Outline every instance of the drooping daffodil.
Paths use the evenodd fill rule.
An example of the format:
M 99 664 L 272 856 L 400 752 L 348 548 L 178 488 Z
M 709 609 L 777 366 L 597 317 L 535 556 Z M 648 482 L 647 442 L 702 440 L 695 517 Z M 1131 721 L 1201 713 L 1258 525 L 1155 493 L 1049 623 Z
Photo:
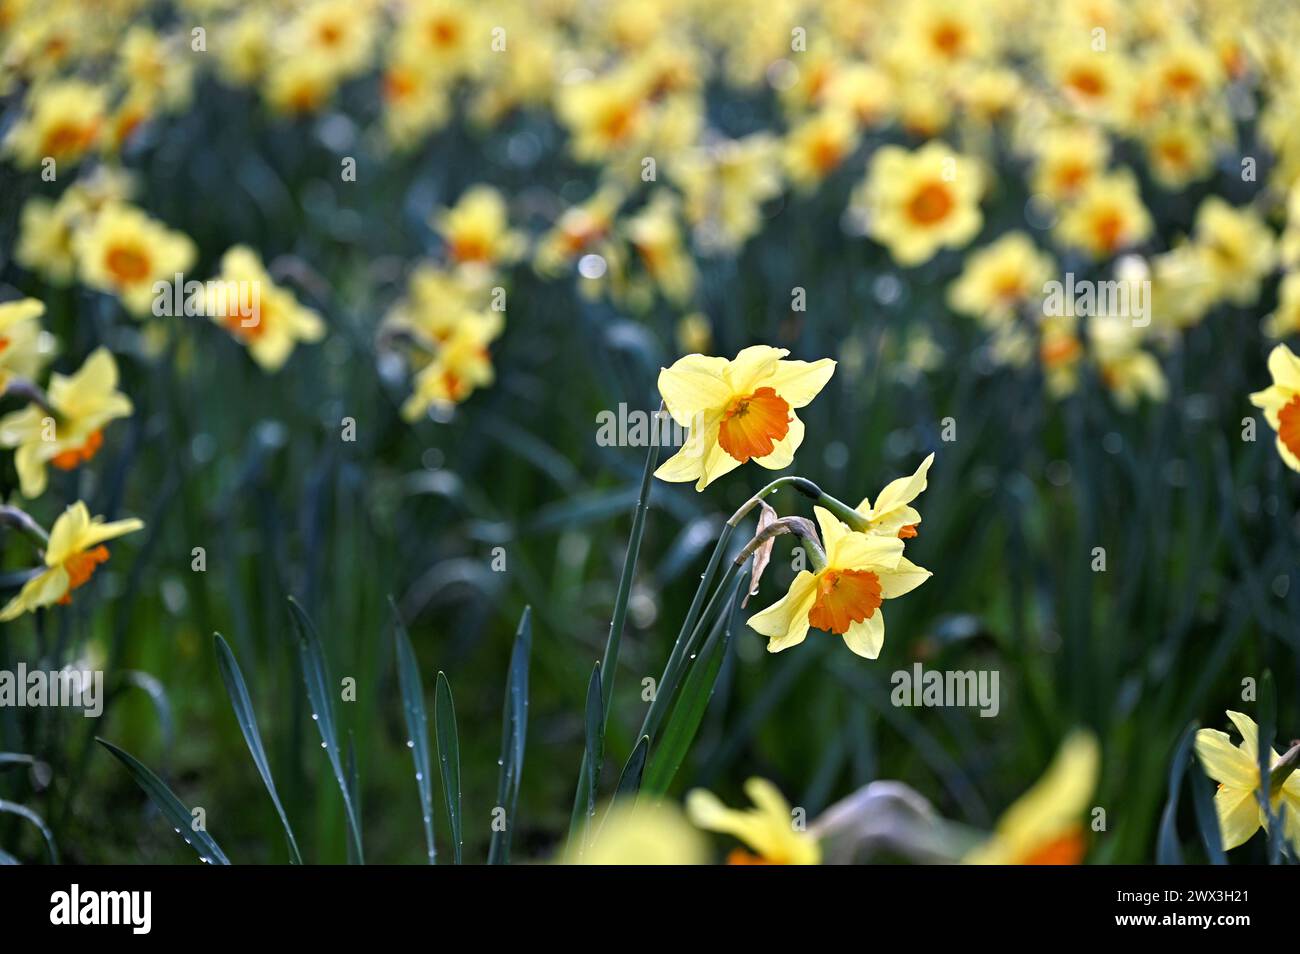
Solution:
M 869 659 L 877 659 L 884 640 L 883 600 L 905 595 L 929 578 L 932 574 L 903 557 L 904 542 L 897 537 L 852 531 L 826 508 L 814 507 L 824 549 L 821 553 L 811 541 L 806 544 L 815 569 L 799 571 L 784 598 L 749 619 L 749 627 L 768 638 L 768 652 L 778 652 L 803 642 L 810 627 L 840 635 L 853 653 Z

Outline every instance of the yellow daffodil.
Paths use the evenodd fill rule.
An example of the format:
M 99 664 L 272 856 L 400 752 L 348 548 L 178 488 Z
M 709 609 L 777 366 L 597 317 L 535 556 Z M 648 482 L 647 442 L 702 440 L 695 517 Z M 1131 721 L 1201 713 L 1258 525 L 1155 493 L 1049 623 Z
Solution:
M 267 273 L 257 253 L 246 246 L 234 246 L 222 258 L 220 275 L 207 285 L 204 311 L 247 347 L 249 354 L 265 371 L 274 372 L 281 368 L 299 342 L 316 342 L 325 335 L 325 327 L 319 315 L 301 305 L 292 292 L 275 284 Z
M 783 360 L 789 351 L 761 345 L 743 349 L 734 360 L 695 354 L 685 356 L 659 373 L 658 385 L 668 412 L 679 426 L 691 429 L 682 450 L 658 467 L 655 476 L 670 482 L 696 481 L 697 491 L 749 460 L 775 471 L 789 466 L 804 436 L 804 427 L 794 411 L 809 404 L 824 387 L 834 371 L 835 362 L 829 358 L 811 362 Z
M 988 839 L 965 856 L 963 863 L 989 865 L 1071 865 L 1081 863 L 1087 849 L 1083 816 L 1095 791 L 1100 764 L 1100 751 L 1095 737 L 1085 732 L 1076 732 L 1065 740 L 1046 774 L 1005 812 Z
M 1077 199 L 1066 208 L 1057 225 L 1058 236 L 1064 244 L 1078 248 L 1097 259 L 1109 258 L 1124 249 L 1145 240 L 1153 229 L 1152 221 L 1140 197 L 1137 184 L 1131 173 L 1126 170 L 1094 178 L 1082 190 Z
M 1053 315 L 1044 317 L 1041 323 L 1038 352 L 1048 393 L 1055 397 L 1062 397 L 1073 392 L 1077 388 L 1079 368 L 1085 352 L 1079 336 L 1077 318 L 1072 315 Z
M 809 191 L 831 175 L 857 147 L 860 135 L 854 116 L 846 110 L 827 108 L 797 125 L 787 136 L 782 147 L 782 160 L 789 179 L 800 190 Z
M 763 778 L 750 778 L 745 784 L 745 791 L 755 807 L 748 810 L 729 809 L 713 794 L 701 788 L 688 793 L 685 804 L 688 819 L 697 827 L 734 836 L 746 845 L 748 849 L 736 848 L 728 856 L 727 863 L 735 865 L 815 865 L 821 862 L 821 847 L 815 837 L 796 825 L 796 820 L 790 805 L 774 785 Z
M 342 78 L 354 76 L 370 65 L 370 54 L 374 41 L 376 25 L 373 8 L 367 3 L 354 0 L 315 0 L 304 6 L 290 22 L 286 31 L 285 46 L 289 55 L 308 57 L 320 63 L 329 74 Z
M 1276 432 L 1276 447 L 1283 460 L 1291 469 L 1300 471 L 1300 358 L 1284 344 L 1279 344 L 1269 353 L 1268 366 L 1273 382 L 1272 386 L 1250 395 L 1251 403 L 1264 411 L 1267 422 Z
M 1187 119 L 1181 114 L 1161 120 L 1143 131 L 1148 166 L 1157 182 L 1167 189 L 1178 190 L 1206 177 L 1212 172 L 1215 155 L 1215 141 L 1209 130 L 1200 123 Z
M 1263 327 L 1266 334 L 1273 339 L 1286 337 L 1300 332 L 1300 272 L 1290 272 L 1283 277 L 1279 285 L 1277 309 L 1264 319 Z
M 1029 145 L 1035 159 L 1031 183 L 1037 193 L 1057 202 L 1072 200 L 1097 176 L 1104 171 L 1110 155 L 1109 141 L 1097 128 L 1089 125 L 1055 126 L 1042 134 L 1035 131 L 1033 140 Z
M 632 865 L 641 866 L 700 865 L 708 863 L 708 847 L 702 834 L 688 822 L 679 809 L 668 803 L 652 803 L 629 800 L 615 802 L 603 816 L 598 816 L 593 823 L 596 830 L 589 845 L 583 850 L 570 855 L 566 860 L 585 865 Z
M 135 207 L 124 204 L 112 204 L 100 210 L 76 242 L 78 268 L 81 279 L 90 286 L 116 295 L 130 311 L 138 315 L 148 314 L 155 296 L 154 284 L 160 281 L 172 282 L 177 274 L 185 272 L 196 258 L 196 248 L 187 236 L 170 230 Z
M 492 383 L 494 376 L 489 349 L 489 344 L 500 335 L 504 326 L 503 316 L 498 311 L 465 312 L 434 352 L 432 359 L 415 377 L 413 393 L 403 405 L 402 414 L 408 420 L 416 420 L 432 406 L 446 408 L 462 402 L 475 390 Z
M 709 250 L 735 251 L 760 229 L 762 204 L 780 193 L 781 185 L 776 141 L 766 134 L 755 134 L 740 140 L 728 140 L 708 147 L 690 150 L 672 165 L 671 174 L 685 196 L 685 213 L 702 248 Z
M 651 116 L 640 78 L 630 74 L 616 72 L 608 76 L 562 85 L 557 93 L 556 112 L 568 129 L 571 137 L 571 151 L 578 160 L 586 162 L 608 161 L 628 153 L 644 141 Z
M 107 93 L 105 89 L 77 79 L 56 81 L 34 88 L 29 95 L 25 115 L 13 128 L 4 144 L 5 150 L 23 167 L 37 166 L 47 158 L 55 161 L 56 175 L 59 166 L 75 164 L 97 145 L 107 110 Z
M 678 217 L 678 201 L 667 191 L 659 191 L 643 209 L 626 222 L 627 239 L 636 252 L 646 273 L 654 284 L 670 302 L 679 305 L 685 304 L 694 290 L 697 278 L 694 262 L 685 245 Z
M 903 557 L 904 541 L 897 536 L 854 532 L 823 507 L 814 507 L 824 549 L 824 563 L 813 570 L 800 570 L 783 599 L 750 618 L 748 626 L 768 638 L 768 652 L 779 652 L 803 642 L 810 627 L 842 636 L 849 650 L 867 659 L 877 659 L 884 641 L 885 629 L 882 601 L 903 595 L 921 584 L 932 574 Z
M 1202 260 L 1208 271 L 1205 277 L 1212 283 L 1219 297 L 1239 306 L 1252 304 L 1258 297 L 1261 280 L 1276 266 L 1277 248 L 1273 233 L 1258 214 L 1248 208 L 1235 208 L 1217 196 L 1211 196 L 1202 203 L 1197 212 L 1194 234 L 1195 245 L 1205 253 Z
M 989 326 L 1005 325 L 1014 319 L 1017 309 L 1038 304 L 1043 297 L 1045 284 L 1052 276 L 1055 266 L 1051 256 L 1038 250 L 1032 239 L 1024 232 L 1014 231 L 967 255 L 962 274 L 949 288 L 948 301 L 954 310 L 976 317 Z
M 895 479 L 885 486 L 873 503 L 869 497 L 863 499 L 855 510 L 864 521 L 862 532 L 907 540 L 917 536 L 917 527 L 922 519 L 920 513 L 910 505 L 928 486 L 927 475 L 935 456 L 932 452 L 922 462 L 912 475 Z
M 10 621 L 27 612 L 58 603 L 70 603 L 72 591 L 89 582 L 97 566 L 109 560 L 109 550 L 103 544 L 107 541 L 142 528 L 144 523 L 136 518 L 104 523 L 100 517 L 91 518 L 85 503 L 78 501 L 57 518 L 51 530 L 44 558 L 45 569 L 25 583 L 18 594 L 0 610 L 0 622 Z
M 856 201 L 865 209 L 871 237 L 887 247 L 896 263 L 909 266 L 923 264 L 942 248 L 956 248 L 965 245 L 977 234 L 983 222 L 978 203 L 982 188 L 982 176 L 974 161 L 959 155 L 941 142 L 930 142 L 914 153 L 897 146 L 881 147 L 873 157 L 867 178 Z
M 1127 316 L 1097 315 L 1089 321 L 1087 328 L 1092 357 L 1098 368 L 1101 381 L 1121 407 L 1131 408 L 1143 397 L 1159 402 L 1166 397 L 1168 388 L 1164 374 L 1157 359 L 1141 347 L 1145 337 L 1145 329 L 1134 325 Z
M 614 219 L 624 199 L 624 192 L 617 187 L 603 186 L 585 201 L 566 209 L 552 227 L 539 241 L 534 258 L 534 267 L 542 276 L 553 277 L 570 267 L 575 259 L 587 253 L 599 254 L 608 259 L 609 239 L 614 227 Z
M 458 265 L 493 267 L 514 262 L 523 251 L 524 241 L 523 236 L 510 230 L 505 200 L 495 188 L 479 185 L 466 191 L 456 205 L 439 213 L 435 218 L 435 224 L 446 245 L 448 260 Z
M 48 390 L 49 410 L 34 404 L 0 418 L 0 446 L 16 448 L 15 463 L 23 495 L 29 498 L 39 497 L 47 486 L 47 464 L 63 470 L 71 470 L 92 459 L 103 443 L 102 429 L 112 421 L 132 414 L 131 400 L 117 390 L 118 370 L 112 354 L 102 347 L 89 356 L 80 369 L 70 376 L 52 374 Z
M 0 303 L 0 393 L 16 378 L 29 380 L 40 371 L 53 355 L 53 349 L 44 336 L 39 320 L 45 309 L 44 303 L 32 298 L 17 301 Z
M 1197 754 L 1207 774 L 1220 785 L 1214 799 L 1223 849 L 1229 850 L 1246 842 L 1262 827 L 1267 828 L 1268 818 L 1260 803 L 1259 727 L 1252 718 L 1239 712 L 1227 711 L 1227 715 L 1242 736 L 1242 742 L 1235 747 L 1227 733 L 1213 729 L 1200 729 L 1196 735 L 1195 746 Z M 1300 775 L 1292 771 L 1277 774 L 1270 783 L 1269 802 L 1273 813 L 1284 812 L 1284 831 L 1287 841 L 1300 851 Z M 1283 757 L 1270 749 L 1269 768 L 1276 768 Z

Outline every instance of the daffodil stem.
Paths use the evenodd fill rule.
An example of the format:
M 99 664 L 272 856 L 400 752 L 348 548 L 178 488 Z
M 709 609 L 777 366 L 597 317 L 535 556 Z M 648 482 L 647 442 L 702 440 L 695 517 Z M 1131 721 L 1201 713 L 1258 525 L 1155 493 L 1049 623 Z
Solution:
M 865 517 L 852 507 L 829 494 L 822 492 L 816 501 L 817 505 L 826 509 L 855 531 L 864 532 L 870 527 Z
M 813 482 L 793 474 L 775 479 L 747 500 L 732 516 L 727 522 L 729 527 L 735 528 L 760 501 L 782 487 L 788 485 L 814 500 L 819 500 L 825 496 L 819 487 Z
M 28 537 L 43 550 L 48 544 L 48 535 L 44 529 L 40 527 L 30 515 L 18 508 L 6 505 L 0 507 L 0 525 L 11 527 L 18 530 Z
M 48 414 L 57 419 L 59 415 L 52 406 L 45 391 L 31 381 L 21 378 L 11 380 L 4 391 L 2 396 L 12 396 L 22 398 L 38 406 Z
M 682 663 L 690 647 L 696 643 L 696 637 L 712 615 L 719 595 L 725 587 L 726 581 L 718 586 L 702 618 L 701 610 L 735 530 L 750 512 L 765 498 L 783 487 L 788 486 L 813 499 L 818 499 L 823 493 L 812 481 L 795 475 L 788 475 L 774 479 L 747 500 L 727 521 L 720 535 L 693 599 L 656 688 L 655 697 L 647 712 L 637 736 L 648 735 L 652 740 L 672 699 L 681 674 Z M 727 576 L 734 575 L 734 564 Z
M 1270 776 L 1270 798 L 1276 796 L 1282 789 L 1287 780 L 1296 769 L 1300 767 L 1300 741 L 1293 742 L 1292 746 L 1271 769 Z

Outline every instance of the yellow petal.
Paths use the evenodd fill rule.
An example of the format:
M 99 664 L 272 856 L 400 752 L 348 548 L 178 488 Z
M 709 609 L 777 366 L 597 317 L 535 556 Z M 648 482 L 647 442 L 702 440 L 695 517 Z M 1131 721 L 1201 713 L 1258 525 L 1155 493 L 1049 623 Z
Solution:
M 1223 786 L 1216 794 L 1214 800 L 1219 822 L 1222 845 L 1225 851 L 1236 847 L 1247 841 L 1261 827 L 1259 806 L 1254 791 Z
M 685 427 L 698 426 L 697 415 L 724 408 L 733 395 L 723 376 L 727 365 L 726 359 L 693 354 L 681 358 L 670 367 L 661 369 L 658 380 L 659 391 L 670 414 L 679 425 Z
M 776 371 L 778 361 L 790 352 L 765 345 L 757 345 L 743 349 L 734 360 L 728 363 L 725 377 L 732 393 L 740 395 L 750 394 L 759 387 L 772 386 L 771 380 Z
M 882 569 L 875 571 L 881 584 L 882 598 L 891 599 L 904 595 L 919 586 L 932 576 L 931 572 L 916 565 L 906 558 L 901 558 L 896 568 L 892 570 Z
M 1195 750 L 1207 775 L 1216 781 L 1235 788 L 1250 789 L 1256 786 L 1259 778 L 1258 768 L 1248 755 L 1232 743 L 1228 735 L 1222 731 L 1211 729 L 1201 729 L 1196 733 Z
M 878 657 L 884 641 L 885 629 L 882 608 L 877 608 L 871 616 L 861 621 L 853 622 L 843 636 L 846 646 L 857 655 L 871 660 Z
M 750 618 L 748 624 L 753 630 L 769 638 L 768 652 L 777 652 L 801 643 L 806 636 L 809 627 L 808 616 L 816 597 L 816 575 L 804 569 L 795 578 L 785 596 L 780 600 Z
M 876 517 L 886 514 L 899 507 L 909 504 L 927 488 L 927 474 L 935 455 L 930 453 L 911 476 L 894 479 L 881 492 L 872 508 L 871 516 Z
M 813 362 L 780 360 L 777 364 L 775 371 L 766 383 L 793 408 L 800 408 L 806 406 L 823 390 L 835 371 L 836 363 L 833 359 L 826 358 Z
M 53 566 L 62 564 L 72 555 L 83 549 L 81 541 L 90 524 L 90 515 L 84 502 L 77 501 L 66 509 L 56 520 L 51 530 L 49 543 L 46 556 L 47 564 Z
M 1284 344 L 1279 344 L 1273 348 L 1268 358 L 1268 368 L 1275 384 L 1293 391 L 1300 391 L 1300 359 Z

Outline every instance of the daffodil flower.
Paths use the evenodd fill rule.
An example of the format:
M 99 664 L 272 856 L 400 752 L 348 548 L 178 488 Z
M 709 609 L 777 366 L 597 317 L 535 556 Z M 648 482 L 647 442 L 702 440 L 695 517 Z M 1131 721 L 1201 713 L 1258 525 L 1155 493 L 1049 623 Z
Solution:
M 677 424 L 690 430 L 682 449 L 659 467 L 654 475 L 668 482 L 696 481 L 697 491 L 749 460 L 776 471 L 789 466 L 804 436 L 804 427 L 794 411 L 809 404 L 828 382 L 836 367 L 832 358 L 811 362 L 782 360 L 789 351 L 761 345 L 743 349 L 734 360 L 697 354 L 687 355 L 659 373 L 658 386 L 668 412 Z
M 29 498 L 41 496 L 47 484 L 47 464 L 66 470 L 74 469 L 92 458 L 103 443 L 102 430 L 112 420 L 129 416 L 133 409 L 130 400 L 117 390 L 118 370 L 113 356 L 107 349 L 99 348 L 90 355 L 80 369 L 69 377 L 53 373 L 48 390 L 48 408 L 34 404 L 0 419 L 0 446 L 16 448 L 15 463 L 23 495 Z
M 928 486 L 927 473 L 936 456 L 931 452 L 912 475 L 898 478 L 887 484 L 873 503 L 869 497 L 864 498 L 854 510 L 862 519 L 864 525 L 856 528 L 868 533 L 907 539 L 917 536 L 917 527 L 922 519 L 920 513 L 910 505 Z
M 0 391 L 8 386 L 12 380 L 32 377 L 52 355 L 41 348 L 42 331 L 39 320 L 45 309 L 43 303 L 33 297 L 0 304 Z
M 1284 343 L 1273 347 L 1268 359 L 1268 367 L 1274 382 L 1271 386 L 1250 396 L 1251 403 L 1264 411 L 1266 420 L 1277 433 L 1276 447 L 1284 462 L 1293 470 L 1300 470 L 1300 359 Z
M 990 837 L 963 858 L 966 864 L 1067 865 L 1080 863 L 1086 852 L 1085 828 L 1081 820 L 1096 787 L 1100 758 L 1099 746 L 1093 734 L 1079 731 L 1067 737 L 1045 775 L 1003 814 Z
M 1246 842 L 1262 827 L 1267 828 L 1268 820 L 1259 799 L 1261 779 L 1258 741 L 1259 727 L 1248 715 L 1228 710 L 1227 715 L 1242 736 L 1241 744 L 1234 747 L 1227 733 L 1213 729 L 1202 729 L 1197 732 L 1195 743 L 1196 752 L 1207 774 L 1220 784 L 1214 799 L 1223 848 L 1229 850 Z M 1275 773 L 1276 782 L 1270 785 L 1269 799 L 1272 810 L 1278 812 L 1285 808 L 1284 830 L 1287 839 L 1300 851 L 1300 774 Z M 1270 767 L 1275 769 L 1284 758 L 1270 749 Z
M 728 856 L 728 864 L 814 865 L 820 863 L 822 854 L 818 840 L 806 831 L 796 829 L 791 807 L 773 783 L 761 778 L 751 778 L 745 784 L 745 790 L 755 807 L 748 810 L 729 809 L 712 793 L 698 788 L 688 793 L 685 805 L 688 817 L 697 827 L 735 836 L 750 849 L 735 848 Z
M 44 557 L 45 569 L 26 582 L 20 591 L 0 612 L 0 622 L 11 621 L 24 613 L 57 603 L 70 603 L 72 592 L 89 581 L 98 566 L 109 559 L 109 551 L 103 544 L 107 541 L 142 528 L 144 523 L 136 518 L 104 523 L 100 517 L 91 518 L 85 503 L 78 501 L 57 518 L 51 530 Z
M 749 627 L 769 638 L 768 652 L 778 652 L 803 642 L 810 627 L 841 635 L 850 650 L 863 658 L 876 659 L 884 642 L 883 600 L 909 593 L 932 574 L 902 557 L 904 545 L 900 538 L 851 531 L 829 509 L 814 507 L 824 546 L 824 555 L 809 543 L 809 550 L 816 569 L 799 571 L 784 598 L 749 619 Z

